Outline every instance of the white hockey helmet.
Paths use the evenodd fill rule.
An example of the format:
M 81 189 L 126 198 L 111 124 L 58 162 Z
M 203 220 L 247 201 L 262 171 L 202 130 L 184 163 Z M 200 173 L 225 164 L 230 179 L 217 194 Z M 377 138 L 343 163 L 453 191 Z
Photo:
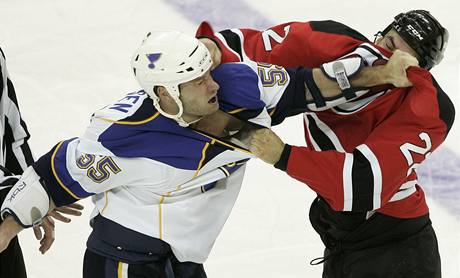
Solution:
M 131 63 L 136 77 L 140 85 L 153 100 L 154 106 L 162 115 L 175 120 L 184 127 L 188 125 L 182 118 L 183 108 L 180 96 L 179 85 L 197 78 L 205 74 L 211 68 L 212 60 L 210 53 L 204 44 L 194 37 L 190 36 L 178 31 L 153 31 L 148 33 L 141 45 L 133 55 Z M 170 114 L 165 112 L 160 106 L 158 97 L 153 90 L 155 86 L 164 86 L 178 106 L 179 110 L 177 114 Z

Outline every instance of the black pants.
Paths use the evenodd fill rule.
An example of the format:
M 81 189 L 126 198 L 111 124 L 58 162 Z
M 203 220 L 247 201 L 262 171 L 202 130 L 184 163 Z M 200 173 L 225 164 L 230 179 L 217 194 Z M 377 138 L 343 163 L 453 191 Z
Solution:
M 0 255 L 0 278 L 27 278 L 26 271 L 24 261 L 21 249 L 17 237 L 16 237 L 11 240 L 9 245 Z M 7 194 L 9 190 L 5 189 L 0 191 L 0 204 L 2 203 Z M 1 218 L 0 223 L 2 223 Z
M 189 262 L 180 262 L 172 255 L 161 260 L 142 264 L 127 264 L 104 257 L 87 249 L 85 253 L 83 267 L 83 278 L 207 278 L 202 264 L 200 264 Z
M 424 278 L 441 278 L 441 265 L 436 236 L 431 224 L 419 232 L 401 241 L 397 241 L 372 248 L 354 251 L 344 251 L 334 256 L 324 262 L 323 278 Z M 325 253 L 325 257 L 330 254 L 330 250 L 326 249 Z
M 413 218 L 397 218 L 381 214 L 377 212 L 368 217 L 367 212 L 343 212 L 333 211 L 324 199 L 319 197 L 311 204 L 309 216 L 313 227 L 317 231 L 326 247 L 324 258 L 317 263 L 324 262 L 323 278 L 441 278 L 441 265 L 436 236 L 431 224 L 428 214 Z

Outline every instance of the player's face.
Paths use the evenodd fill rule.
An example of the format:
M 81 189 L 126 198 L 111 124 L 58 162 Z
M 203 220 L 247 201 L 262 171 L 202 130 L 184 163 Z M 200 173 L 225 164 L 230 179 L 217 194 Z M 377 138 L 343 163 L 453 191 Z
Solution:
M 195 120 L 203 116 L 209 115 L 217 111 L 219 107 L 217 93 L 219 86 L 213 79 L 209 71 L 202 76 L 198 78 L 180 85 L 180 99 L 182 102 L 184 111 L 182 117 L 187 121 Z
M 380 46 L 392 52 L 398 49 L 406 52 L 417 58 L 418 58 L 417 54 L 416 53 L 399 35 L 394 29 L 391 29 L 386 35 L 379 39 L 376 43 Z

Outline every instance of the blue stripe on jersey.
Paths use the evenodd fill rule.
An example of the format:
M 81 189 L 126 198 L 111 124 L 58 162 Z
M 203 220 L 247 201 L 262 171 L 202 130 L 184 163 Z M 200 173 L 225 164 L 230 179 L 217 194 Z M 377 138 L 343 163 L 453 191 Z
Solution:
M 191 170 L 196 170 L 201 159 L 202 155 L 202 151 L 206 143 L 211 141 L 211 139 L 195 132 L 191 129 L 180 127 L 175 121 L 160 115 L 153 120 L 137 125 L 130 125 L 114 123 L 99 136 L 98 140 L 106 148 L 119 157 L 143 157 L 164 163 L 177 168 Z M 145 104 L 149 105 L 147 101 Z
M 237 170 L 249 160 L 250 159 L 246 159 L 230 164 L 226 164 L 228 165 L 223 166 L 224 169 L 228 171 L 229 174 L 231 174 Z
M 68 170 L 66 165 L 67 161 L 66 156 L 67 158 L 67 148 L 69 143 L 76 139 L 75 138 L 64 141 L 55 152 L 55 154 L 52 158 L 52 165 L 54 165 L 55 175 L 56 180 L 60 181 L 62 187 L 68 191 L 69 191 L 79 198 L 85 198 L 94 194 L 89 192 L 85 191 L 79 183 L 73 179 Z
M 258 86 L 259 79 L 257 73 L 247 65 L 242 63 L 227 63 L 219 66 L 211 72 L 213 79 L 219 84 L 220 88 L 218 94 L 220 109 L 226 112 L 236 111 L 238 109 L 257 110 L 265 108 L 265 104 L 261 99 L 260 95 L 261 93 Z

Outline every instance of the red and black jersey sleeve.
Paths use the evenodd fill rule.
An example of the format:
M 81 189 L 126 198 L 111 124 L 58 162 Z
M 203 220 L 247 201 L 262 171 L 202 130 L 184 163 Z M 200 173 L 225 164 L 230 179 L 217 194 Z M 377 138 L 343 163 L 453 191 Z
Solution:
M 278 25 L 262 31 L 251 29 L 229 29 L 214 33 L 211 26 L 206 22 L 201 23 L 196 34 L 197 37 L 207 37 L 212 39 L 218 43 L 222 52 L 222 63 L 228 62 L 243 61 L 247 59 L 259 62 L 265 62 L 282 66 L 286 68 L 301 66 L 312 68 L 336 59 L 354 50 L 356 47 L 364 42 L 369 42 L 365 37 L 358 32 L 340 23 L 333 21 L 312 21 L 310 22 L 290 22 Z
M 287 162 L 287 174 L 305 183 L 326 200 L 335 211 L 369 211 L 379 209 L 385 213 L 386 209 L 390 214 L 395 215 L 394 211 L 390 212 L 391 206 L 390 202 L 413 202 L 410 206 L 414 210 L 395 213 L 400 217 L 412 217 L 421 215 L 428 212 L 422 192 L 416 184 L 416 175 L 413 170 L 419 164 L 434 150 L 443 142 L 453 122 L 455 113 L 453 104 L 428 72 L 419 68 L 413 68 L 408 71 L 408 76 L 415 87 L 392 92 L 392 97 L 403 96 L 399 107 L 386 118 L 380 120 L 364 142 L 358 146 L 351 152 L 325 151 L 320 152 L 311 150 L 305 147 L 291 147 Z

